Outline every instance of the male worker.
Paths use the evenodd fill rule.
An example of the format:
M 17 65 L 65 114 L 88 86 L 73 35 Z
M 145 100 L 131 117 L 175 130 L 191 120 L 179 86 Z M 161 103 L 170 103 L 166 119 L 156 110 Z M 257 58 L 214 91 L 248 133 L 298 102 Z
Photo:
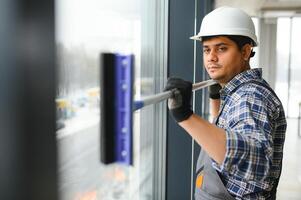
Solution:
M 191 95 L 192 83 L 178 78 L 169 78 L 165 90 L 177 88 L 173 97 L 169 99 L 168 105 L 170 112 L 179 125 L 184 128 L 201 147 L 201 151 L 197 165 L 195 199 L 200 200 L 260 199 L 276 199 L 276 191 L 281 171 L 286 125 L 285 115 L 281 102 L 268 84 L 262 77 L 261 69 L 251 69 L 249 63 L 250 58 L 254 55 L 252 48 L 257 45 L 254 25 L 250 17 L 240 9 L 228 7 L 221 7 L 204 16 L 199 33 L 191 38 L 202 42 L 203 48 L 203 59 L 204 65 L 210 77 L 218 82 L 222 88 L 219 92 L 211 93 L 210 97 L 215 98 L 214 102 L 220 101 L 219 112 L 215 119 L 215 123 L 211 124 L 191 111 Z

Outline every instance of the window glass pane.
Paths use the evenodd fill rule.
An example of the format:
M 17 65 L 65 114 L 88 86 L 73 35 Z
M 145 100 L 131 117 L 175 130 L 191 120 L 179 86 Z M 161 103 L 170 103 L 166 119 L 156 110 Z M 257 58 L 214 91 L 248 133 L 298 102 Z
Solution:
M 301 31 L 301 18 L 299 17 L 295 17 L 293 18 L 292 19 L 292 40 L 291 59 L 290 80 L 290 88 L 289 93 L 290 91 L 289 100 L 289 108 L 288 106 L 289 112 L 288 111 L 289 117 L 298 117 L 299 111 L 298 106 L 299 108 L 299 102 L 301 102 L 301 64 L 300 49 L 299 49 L 301 42 L 301 37 L 300 39 Z
M 56 37 L 58 69 L 57 74 L 57 121 L 58 126 L 57 137 L 59 165 L 59 184 L 60 200 L 107 199 L 152 199 L 153 191 L 153 171 L 154 167 L 153 158 L 153 111 L 151 107 L 134 113 L 134 166 L 127 166 L 120 164 L 111 164 L 106 166 L 100 163 L 99 128 L 99 104 L 100 99 L 99 86 L 99 56 L 101 52 L 133 53 L 135 57 L 135 73 L 136 77 L 135 90 L 135 99 L 144 94 L 152 93 L 154 85 L 153 74 L 141 77 L 141 36 L 143 32 L 150 31 L 156 33 L 154 22 L 147 24 L 142 21 L 150 18 L 155 19 L 156 14 L 154 9 L 141 5 L 139 0 L 57 0 L 56 5 Z M 143 139 L 139 132 L 144 129 Z M 140 119 L 143 114 L 143 119 L 140 126 Z M 152 39 L 148 44 L 155 43 Z M 148 3 L 152 6 L 156 3 Z
M 256 52 L 254 56 L 254 58 L 253 56 L 250 60 L 250 64 L 251 68 L 256 68 L 260 67 L 259 64 L 259 56 L 258 51 L 259 53 L 258 48 L 259 48 L 258 46 L 254 48 L 253 51 Z M 259 34 L 258 32 L 259 26 L 259 22 L 258 18 L 254 17 L 252 18 L 255 28 L 256 35 L 258 38 L 256 39 L 260 42 Z
M 301 78 L 300 74 L 301 70 L 301 62 L 298 48 L 301 41 L 300 37 L 301 31 L 300 25 L 301 25 L 301 17 L 295 17 L 293 18 L 279 18 L 277 24 L 277 70 L 276 87 L 276 91 L 282 101 L 288 117 L 298 117 L 298 107 L 301 100 L 301 82 Z M 290 38 L 292 42 L 290 47 Z
M 290 19 L 288 18 L 278 18 L 277 23 L 277 63 L 275 87 L 275 91 L 281 100 L 285 110 L 287 110 L 288 96 L 288 84 L 289 52 L 289 41 L 288 43 L 290 36 Z

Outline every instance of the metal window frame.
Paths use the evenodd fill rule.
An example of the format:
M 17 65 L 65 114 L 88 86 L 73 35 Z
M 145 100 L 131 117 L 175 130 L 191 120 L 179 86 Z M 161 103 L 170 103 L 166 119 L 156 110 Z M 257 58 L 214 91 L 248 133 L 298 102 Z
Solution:
M 167 114 L 166 109 L 166 103 L 163 103 L 155 105 L 155 127 L 157 128 L 158 132 L 155 131 L 154 145 L 154 166 L 156 166 L 154 170 L 154 179 L 153 183 L 154 193 L 154 199 L 165 199 L 165 188 L 166 178 L 165 174 L 166 166 L 166 125 L 165 121 Z M 155 77 L 157 78 L 155 82 L 155 91 L 158 92 L 162 91 L 164 87 L 165 81 L 167 77 L 167 56 L 168 34 L 168 0 L 157 0 L 157 22 L 156 34 L 158 37 L 156 50 L 156 61 L 155 66 L 158 66 L 155 71 Z
M 167 66 L 168 22 L 168 8 L 169 0 L 157 0 L 153 1 L 143 1 L 141 6 L 147 8 L 146 13 L 142 13 L 142 22 L 147 24 L 142 24 L 141 59 L 141 77 L 153 77 L 154 79 L 152 87 L 153 93 L 157 93 L 162 92 L 167 76 Z M 152 161 L 152 186 L 145 186 L 141 185 L 142 189 L 151 187 L 151 199 L 165 199 L 165 192 L 166 152 L 166 103 L 164 102 L 143 108 L 140 112 L 140 120 L 142 125 L 140 128 L 140 135 L 143 135 L 149 139 L 152 139 L 151 145 Z M 147 123 L 147 127 L 143 126 Z M 151 133 L 151 137 L 147 135 Z M 142 138 L 140 142 L 145 139 Z
M 1 122 L 0 131 L 1 135 L 0 148 L 1 155 L 0 176 L 0 199 L 51 200 L 58 199 L 56 155 L 55 120 L 55 57 L 54 34 L 54 0 L 43 1 L 33 0 L 5 0 L 0 2 L 0 18 L 1 24 L 4 28 L 0 32 L 1 47 L 0 48 L 1 71 L 0 76 L 1 83 L 0 90 L 1 94 L 0 105 L 1 110 L 0 114 Z
M 197 33 L 201 24 L 201 20 L 205 14 L 212 10 L 214 5 L 214 1 L 207 0 L 203 1 L 193 0 L 183 0 L 181 1 L 169 0 L 169 17 L 168 72 L 168 76 L 178 76 L 184 79 L 194 82 L 201 81 L 207 79 L 207 75 L 203 69 L 202 54 L 201 45 L 194 41 L 189 41 L 189 37 Z M 197 158 L 200 148 L 183 129 L 178 126 L 170 116 L 168 116 L 167 123 L 167 153 L 166 184 L 166 199 L 194 199 L 194 185 L 195 179 L 194 175 Z M 193 107 L 196 113 L 204 118 L 208 117 L 209 109 L 208 95 L 205 91 L 194 93 L 193 100 Z

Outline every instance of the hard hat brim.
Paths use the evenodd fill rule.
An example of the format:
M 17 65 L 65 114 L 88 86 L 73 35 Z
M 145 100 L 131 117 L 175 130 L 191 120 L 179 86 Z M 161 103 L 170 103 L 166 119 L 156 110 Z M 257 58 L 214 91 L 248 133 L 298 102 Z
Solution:
M 225 34 L 219 35 L 211 34 L 213 35 L 207 34 L 209 35 L 200 36 L 202 35 L 195 35 L 190 37 L 189 39 L 200 41 L 202 41 L 202 37 L 209 36 L 216 36 L 216 37 L 220 36 L 233 35 L 231 34 Z M 249 38 L 253 40 L 254 44 L 253 43 L 253 47 L 255 47 L 259 45 L 259 43 L 256 38 L 256 41 L 250 37 Z M 232 34 L 235 35 L 237 34 Z M 243 36 L 245 36 L 244 34 Z M 246 37 L 248 37 L 247 35 Z

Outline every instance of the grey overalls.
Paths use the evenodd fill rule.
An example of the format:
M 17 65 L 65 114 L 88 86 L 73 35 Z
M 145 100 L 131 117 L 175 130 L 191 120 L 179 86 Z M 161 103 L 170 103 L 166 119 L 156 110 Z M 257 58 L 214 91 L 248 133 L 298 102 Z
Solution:
M 195 199 L 198 200 L 234 200 L 234 197 L 231 196 L 225 187 L 216 171 L 212 166 L 212 161 L 211 159 L 204 150 L 201 150 L 197 163 L 197 172 L 195 194 Z
M 195 200 L 234 200 L 236 199 L 232 196 L 230 194 L 227 190 L 222 181 L 218 173 L 212 166 L 212 160 L 204 150 L 201 150 L 197 163 L 196 170 L 196 175 L 195 196 Z M 275 183 L 271 192 L 270 193 L 270 197 L 266 199 L 268 200 L 275 200 L 276 198 L 277 186 L 278 186 L 279 178 L 278 178 Z M 242 85 L 251 82 L 262 85 L 262 83 L 257 81 L 250 81 L 242 84 Z M 216 122 L 215 120 L 215 124 L 217 124 L 219 116 L 218 116 Z M 222 105 L 221 111 L 223 110 L 223 106 Z M 273 89 L 271 91 L 274 93 Z

